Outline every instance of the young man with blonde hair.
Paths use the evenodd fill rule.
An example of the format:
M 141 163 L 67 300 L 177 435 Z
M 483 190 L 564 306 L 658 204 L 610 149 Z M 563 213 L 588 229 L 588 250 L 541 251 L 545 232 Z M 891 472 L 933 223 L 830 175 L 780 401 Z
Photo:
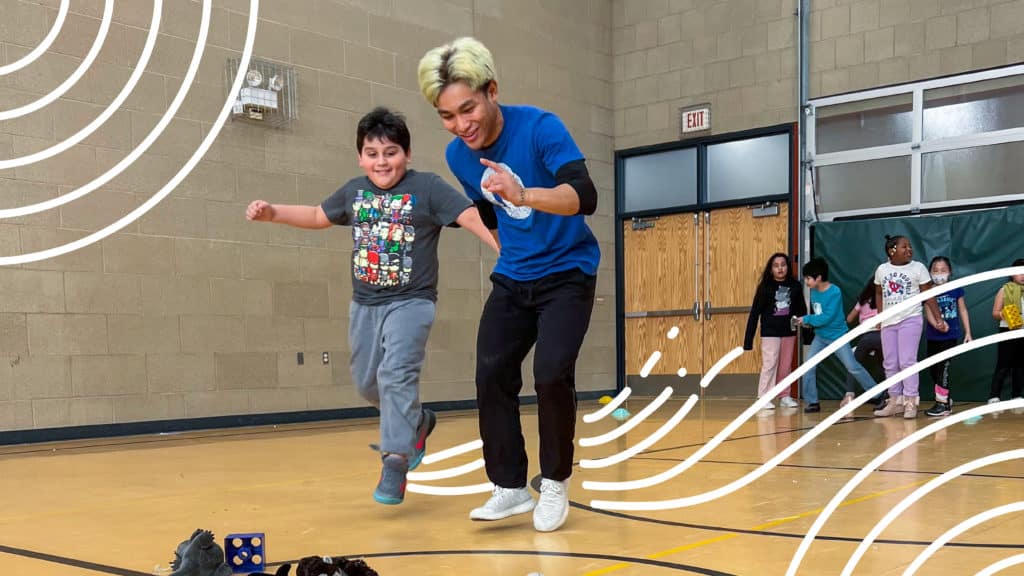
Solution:
M 583 218 L 596 210 L 597 195 L 581 152 L 560 119 L 552 113 L 530 106 L 507 106 L 498 103 L 498 87 L 492 55 L 483 44 L 470 37 L 428 51 L 418 66 L 420 91 L 436 109 L 445 128 L 457 137 L 446 148 L 447 163 L 479 210 L 484 223 L 496 234 L 502 249 L 491 278 L 493 287 L 482 314 L 478 335 L 476 380 L 480 427 L 488 477 L 496 487 L 489 501 L 469 514 L 474 520 L 497 520 L 532 510 L 535 529 L 545 532 L 556 530 L 564 523 L 568 512 L 568 480 L 572 471 L 576 415 L 575 365 L 591 316 L 600 254 L 598 244 Z M 538 404 L 541 480 L 539 504 L 535 502 L 526 486 L 528 466 L 519 412 L 523 361 L 535 343 L 534 376 Z

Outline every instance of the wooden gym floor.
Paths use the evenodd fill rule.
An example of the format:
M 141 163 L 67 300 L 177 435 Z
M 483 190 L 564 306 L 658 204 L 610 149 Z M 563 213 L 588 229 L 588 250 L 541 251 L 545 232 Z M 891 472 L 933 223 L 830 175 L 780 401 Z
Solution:
M 198 527 L 214 530 L 220 542 L 228 532 L 266 532 L 267 558 L 276 563 L 314 554 L 363 556 L 381 575 L 554 575 L 782 574 L 818 512 L 857 471 L 883 449 L 930 422 L 862 417 L 832 426 L 781 465 L 736 493 L 690 508 L 653 512 L 609 513 L 589 508 L 590 500 L 663 500 L 701 493 L 739 478 L 795 441 L 829 413 L 808 415 L 792 409 L 752 418 L 702 461 L 681 475 L 655 487 L 620 493 L 583 490 L 582 480 L 626 480 L 650 476 L 677 464 L 740 413 L 748 403 L 737 400 L 702 400 L 684 422 L 644 453 L 601 471 L 576 469 L 569 496 L 575 505 L 563 530 L 548 535 L 534 532 L 530 514 L 494 523 L 472 523 L 466 514 L 487 496 L 435 496 L 408 494 L 404 505 L 387 507 L 373 503 L 371 493 L 379 473 L 379 458 L 366 447 L 376 439 L 376 420 L 368 420 L 5 447 L 0 450 L 0 573 L 7 575 L 145 575 L 168 562 L 176 545 Z M 908 448 L 866 479 L 827 522 L 801 567 L 800 574 L 837 574 L 865 534 L 902 498 L 946 470 L 988 454 L 1024 447 L 1024 415 L 1007 413 L 972 424 L 957 424 Z M 899 574 L 939 535 L 978 512 L 1024 499 L 1024 461 L 1016 460 L 979 469 L 946 485 L 916 503 L 880 536 L 885 542 L 871 547 L 855 574 Z M 1024 553 L 1024 512 L 997 517 L 965 533 L 926 562 L 920 574 L 972 574 L 1001 559 Z M 478 438 L 474 412 L 443 412 L 429 446 L 431 453 Z M 577 449 L 577 459 L 610 456 L 646 438 L 675 412 L 680 403 L 671 401 L 624 437 L 600 446 Z M 597 436 L 621 424 L 609 418 L 592 424 L 579 421 L 577 438 Z M 525 407 L 524 422 L 536 474 L 535 410 Z M 423 484 L 455 486 L 485 482 L 482 469 L 460 477 Z M 478 451 L 423 467 L 419 471 L 438 470 L 470 462 L 480 456 Z M 650 400 L 632 398 L 627 405 L 635 415 Z M 580 416 L 601 407 L 591 400 L 580 405 Z M 1024 564 L 999 574 L 1024 574 Z

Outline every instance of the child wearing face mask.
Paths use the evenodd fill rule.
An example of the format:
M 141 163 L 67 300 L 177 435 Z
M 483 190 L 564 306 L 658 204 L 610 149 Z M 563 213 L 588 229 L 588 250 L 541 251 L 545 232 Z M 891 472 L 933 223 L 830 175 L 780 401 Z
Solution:
M 929 307 L 925 311 L 928 323 L 926 327 L 927 353 L 929 357 L 936 355 L 957 345 L 962 336 L 965 343 L 972 340 L 969 317 L 963 289 L 958 288 L 935 297 L 940 317 L 936 318 Z M 928 417 L 944 417 L 951 414 L 953 404 L 949 389 L 949 375 L 950 359 L 930 367 L 930 373 L 935 392 L 935 404 L 925 412 Z M 937 256 L 931 260 L 929 271 L 933 284 L 937 286 L 948 282 L 952 274 L 952 264 L 946 256 Z M 944 321 L 948 329 L 944 332 L 938 329 L 940 321 Z

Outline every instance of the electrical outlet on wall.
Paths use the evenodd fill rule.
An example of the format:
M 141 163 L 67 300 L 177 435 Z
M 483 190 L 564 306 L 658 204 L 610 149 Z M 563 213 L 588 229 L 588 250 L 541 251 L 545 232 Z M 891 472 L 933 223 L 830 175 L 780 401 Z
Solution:
M 329 352 L 325 351 L 322 355 L 322 361 L 324 365 L 326 365 L 330 363 L 330 361 Z

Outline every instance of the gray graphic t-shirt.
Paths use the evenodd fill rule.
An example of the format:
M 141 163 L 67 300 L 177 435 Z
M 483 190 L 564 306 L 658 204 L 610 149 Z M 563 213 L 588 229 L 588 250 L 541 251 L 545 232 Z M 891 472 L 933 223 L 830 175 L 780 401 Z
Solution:
M 353 249 L 351 261 L 353 284 L 353 300 L 359 304 L 376 305 L 392 301 L 419 298 L 437 301 L 438 267 L 437 249 L 441 228 L 452 224 L 461 213 L 472 206 L 471 202 L 436 174 L 409 170 L 401 181 L 389 190 L 378 190 L 366 176 L 352 179 L 322 203 L 321 207 L 332 223 L 352 227 Z

